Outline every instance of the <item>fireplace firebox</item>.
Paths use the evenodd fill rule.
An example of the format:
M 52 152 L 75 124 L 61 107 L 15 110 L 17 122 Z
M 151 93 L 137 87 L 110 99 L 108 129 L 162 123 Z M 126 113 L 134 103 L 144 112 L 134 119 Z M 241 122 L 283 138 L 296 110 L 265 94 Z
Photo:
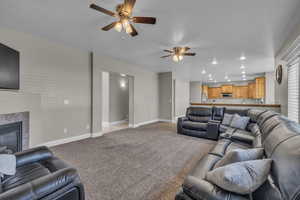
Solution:
M 7 147 L 7 149 L 13 152 L 13 153 L 22 151 L 22 122 L 14 122 L 16 123 L 12 123 L 1 125 L 0 126 L 0 147 L 4 147 L 3 146 Z

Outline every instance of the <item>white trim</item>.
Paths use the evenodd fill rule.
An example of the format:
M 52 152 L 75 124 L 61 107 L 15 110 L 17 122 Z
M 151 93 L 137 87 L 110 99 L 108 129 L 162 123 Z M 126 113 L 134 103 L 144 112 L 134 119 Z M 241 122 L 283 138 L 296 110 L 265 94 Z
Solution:
M 92 133 L 91 137 L 94 138 L 101 137 L 105 134 L 102 132 L 98 132 L 100 133 Z
M 173 120 L 161 119 L 157 120 L 160 122 L 164 122 L 173 123 Z
M 148 121 L 139 123 L 138 124 L 134 124 L 133 128 L 135 128 L 149 124 L 155 123 L 161 121 L 159 119 L 155 119 L 155 120 Z
M 111 122 L 110 121 L 109 126 L 111 126 L 117 125 L 128 122 L 128 120 L 123 120 L 119 121 Z
M 52 141 L 38 145 L 36 146 L 43 146 L 52 147 L 57 146 L 63 144 L 69 143 L 81 140 L 86 139 L 91 137 L 91 133 L 89 133 L 81 135 L 68 138 L 65 138 L 57 140 Z
M 102 125 L 104 127 L 109 127 L 110 123 L 108 122 L 104 122 L 103 120 Z

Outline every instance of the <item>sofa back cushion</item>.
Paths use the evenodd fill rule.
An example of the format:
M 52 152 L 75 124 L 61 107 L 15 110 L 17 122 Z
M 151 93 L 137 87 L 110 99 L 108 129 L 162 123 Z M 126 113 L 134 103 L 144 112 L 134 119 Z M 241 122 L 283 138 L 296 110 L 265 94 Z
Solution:
M 190 121 L 199 122 L 203 122 L 205 123 L 212 119 L 212 108 L 200 107 L 189 107 L 187 111 L 187 117 Z
M 249 109 L 247 115 L 248 116 L 250 117 L 250 122 L 252 123 L 256 123 L 258 119 L 259 116 L 263 113 L 267 111 L 267 110 L 250 109 Z
M 232 122 L 233 116 L 234 115 L 225 113 L 222 121 L 222 125 L 229 126 L 230 126 L 231 122 Z
M 270 118 L 274 116 L 279 115 L 279 114 L 273 111 L 267 110 L 269 111 L 264 112 L 258 116 L 257 121 L 257 122 L 260 127 L 261 128 L 264 123 Z
M 230 124 L 231 127 L 239 129 L 245 130 L 247 126 L 250 119 L 250 118 L 245 116 L 241 116 L 237 114 L 235 114 L 232 119 L 231 123 Z
M 263 146 L 265 150 L 266 156 L 273 160 L 271 175 L 274 181 L 274 185 L 278 187 L 281 192 L 283 199 L 299 199 L 300 197 L 300 139 L 300 125 L 285 118 L 281 118 L 281 124 L 274 128 L 263 142 Z
M 247 116 L 248 110 L 249 109 L 244 109 L 230 108 L 226 108 L 225 111 L 225 113 L 230 114 L 237 114 L 241 116 Z
M 213 120 L 220 121 L 222 121 L 224 115 L 225 109 L 224 107 L 213 107 Z

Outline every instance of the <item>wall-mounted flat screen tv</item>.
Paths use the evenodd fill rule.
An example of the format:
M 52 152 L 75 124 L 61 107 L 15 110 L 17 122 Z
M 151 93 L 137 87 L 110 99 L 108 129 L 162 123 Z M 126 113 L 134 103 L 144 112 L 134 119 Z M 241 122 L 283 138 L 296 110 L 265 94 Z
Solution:
M 19 62 L 20 64 L 19 57 L 20 57 L 19 52 L 15 50 L 0 43 L 0 89 L 19 89 L 20 81 L 20 71 Z

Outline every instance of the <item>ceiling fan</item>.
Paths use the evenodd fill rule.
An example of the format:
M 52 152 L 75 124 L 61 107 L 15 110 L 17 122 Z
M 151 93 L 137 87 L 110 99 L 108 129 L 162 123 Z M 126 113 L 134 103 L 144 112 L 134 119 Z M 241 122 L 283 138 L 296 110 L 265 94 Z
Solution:
M 164 56 L 160 57 L 163 58 L 171 57 L 172 55 L 173 61 L 178 62 L 182 60 L 183 60 L 184 55 L 185 56 L 194 56 L 197 54 L 195 53 L 188 53 L 187 51 L 191 50 L 190 49 L 189 47 L 175 47 L 171 50 L 163 50 L 163 51 L 171 54 Z
M 123 28 L 127 33 L 134 37 L 135 36 L 139 34 L 133 26 L 132 23 L 153 24 L 157 23 L 156 22 L 156 18 L 150 17 L 132 17 L 132 11 L 135 4 L 136 0 L 124 0 L 124 3 L 116 6 L 116 12 L 114 12 L 110 11 L 98 6 L 95 4 L 91 4 L 90 7 L 91 8 L 108 15 L 113 17 L 117 17 L 118 21 L 112 23 L 102 28 L 103 31 L 108 31 L 113 28 L 119 32 L 121 32 Z

